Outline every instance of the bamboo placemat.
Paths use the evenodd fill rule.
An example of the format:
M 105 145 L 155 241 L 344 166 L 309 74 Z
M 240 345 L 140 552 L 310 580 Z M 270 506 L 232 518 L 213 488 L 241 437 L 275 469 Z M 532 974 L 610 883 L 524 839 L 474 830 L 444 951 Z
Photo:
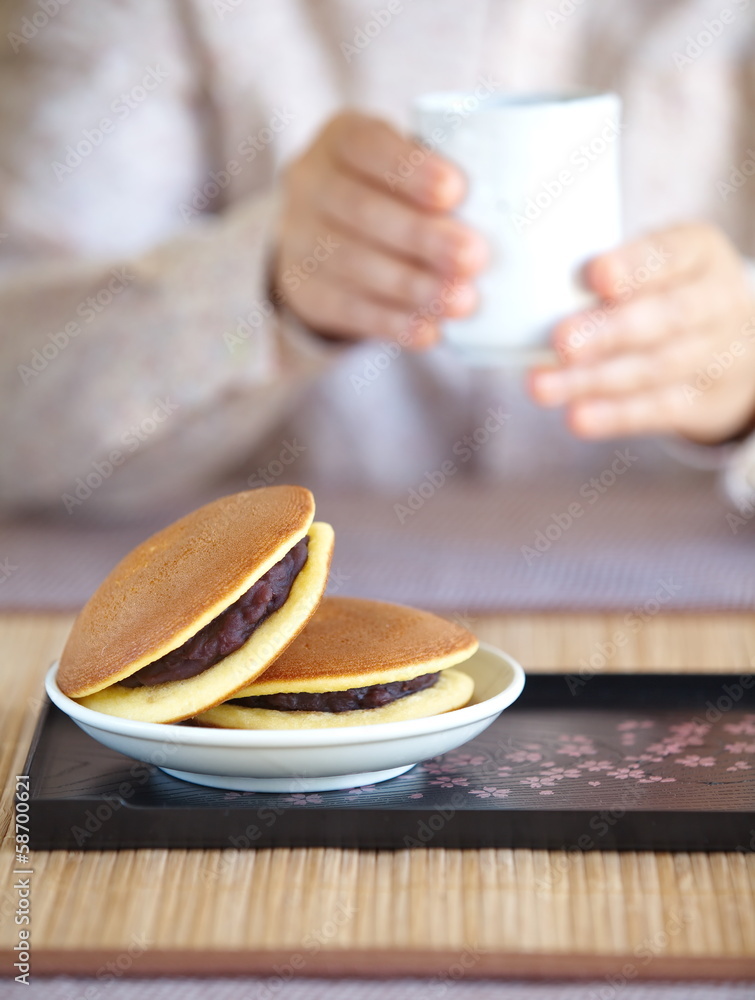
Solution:
M 261 973 L 275 975 L 436 975 L 441 986 L 463 975 L 655 978 L 755 978 L 755 856 L 736 853 L 697 854 L 530 851 L 520 850 L 364 852 L 330 849 L 211 851 L 38 852 L 32 860 L 32 971 L 96 974 L 115 961 L 116 975 Z M 749 672 L 755 662 L 755 615 L 656 616 L 634 633 L 620 616 L 517 615 L 468 621 L 480 637 L 504 647 L 532 670 L 568 670 L 603 655 L 619 631 L 626 637 L 604 669 Z M 40 702 L 42 673 L 60 649 L 71 620 L 65 616 L 10 615 L 0 619 L 0 730 L 3 734 L 0 761 L 5 790 L 0 809 L 1 859 L 5 882 L 0 893 L 0 955 L 4 971 L 10 971 L 16 934 L 11 872 L 15 865 L 9 838 L 12 779 L 22 768 Z

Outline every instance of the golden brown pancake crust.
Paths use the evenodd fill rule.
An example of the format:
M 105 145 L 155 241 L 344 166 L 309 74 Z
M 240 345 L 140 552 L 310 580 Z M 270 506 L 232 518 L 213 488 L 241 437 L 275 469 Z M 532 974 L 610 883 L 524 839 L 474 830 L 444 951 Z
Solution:
M 294 581 L 286 603 L 262 622 L 242 646 L 199 674 L 191 678 L 135 688 L 128 688 L 116 683 L 78 701 L 86 707 L 103 713 L 146 722 L 169 723 L 189 718 L 232 697 L 236 691 L 262 672 L 298 634 L 316 609 L 326 585 L 333 545 L 334 534 L 330 525 L 315 521 L 309 528 L 309 557 Z
M 62 655 L 57 680 L 62 691 L 72 698 L 95 693 L 174 649 L 229 606 L 284 555 L 298 541 L 305 536 L 314 516 L 314 499 L 308 490 L 295 486 L 277 486 L 225 496 L 185 516 L 140 544 L 115 567 L 78 615 Z
M 429 612 L 391 603 L 343 597 L 325 597 L 310 621 L 294 643 L 255 681 L 242 689 L 236 697 L 246 697 L 283 692 L 325 692 L 389 683 L 444 669 L 469 658 L 479 646 L 476 637 L 463 627 Z
M 474 680 L 460 669 L 447 669 L 442 672 L 435 685 L 422 691 L 407 696 L 382 707 L 336 713 L 328 712 L 284 711 L 244 707 L 229 703 L 220 705 L 199 716 L 195 721 L 198 725 L 223 728 L 261 730 L 280 729 L 292 730 L 333 728 L 403 721 L 441 714 L 463 707 L 474 694 Z

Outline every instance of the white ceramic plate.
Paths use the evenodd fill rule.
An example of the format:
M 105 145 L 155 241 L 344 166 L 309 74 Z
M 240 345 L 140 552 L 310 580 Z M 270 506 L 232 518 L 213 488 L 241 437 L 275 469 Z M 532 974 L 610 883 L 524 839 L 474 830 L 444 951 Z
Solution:
M 86 709 L 62 693 L 56 682 L 57 662 L 48 670 L 45 687 L 52 702 L 95 740 L 130 757 L 158 766 L 170 775 L 202 785 L 233 790 L 268 792 L 301 792 L 333 790 L 371 784 L 400 775 L 418 763 L 457 748 L 482 732 L 521 694 L 525 678 L 522 666 L 498 649 L 483 643 L 473 657 L 458 666 L 474 678 L 475 688 L 471 702 L 461 709 L 425 718 L 388 723 L 330 729 L 263 731 L 208 729 L 127 720 Z

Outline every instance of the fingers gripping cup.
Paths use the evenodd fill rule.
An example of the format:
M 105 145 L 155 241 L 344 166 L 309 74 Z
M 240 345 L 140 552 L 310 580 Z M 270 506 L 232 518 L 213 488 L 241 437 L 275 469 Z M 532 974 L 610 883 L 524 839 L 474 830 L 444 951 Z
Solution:
M 492 262 L 479 279 L 480 306 L 473 316 L 445 322 L 446 341 L 471 365 L 489 366 L 536 363 L 553 359 L 548 340 L 554 323 L 593 302 L 580 277 L 587 260 L 621 243 L 621 204 L 619 175 L 620 99 L 612 93 L 596 94 L 510 96 L 494 91 L 481 96 L 461 93 L 430 94 L 417 99 L 414 108 L 415 133 L 423 143 L 458 165 L 468 177 L 468 192 L 457 216 L 488 238 Z

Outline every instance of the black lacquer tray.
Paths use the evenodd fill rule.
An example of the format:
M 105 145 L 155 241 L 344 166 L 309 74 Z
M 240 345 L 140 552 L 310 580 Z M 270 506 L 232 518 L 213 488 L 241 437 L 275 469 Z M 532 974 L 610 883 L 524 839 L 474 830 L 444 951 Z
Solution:
M 584 849 L 755 850 L 755 675 L 601 675 L 575 683 L 575 676 L 530 674 L 522 697 L 475 741 L 375 787 L 309 794 L 223 792 L 186 783 L 98 745 L 51 704 L 44 709 L 29 753 L 31 846 L 35 849 L 220 848 L 331 846 L 367 849 L 515 847 Z

